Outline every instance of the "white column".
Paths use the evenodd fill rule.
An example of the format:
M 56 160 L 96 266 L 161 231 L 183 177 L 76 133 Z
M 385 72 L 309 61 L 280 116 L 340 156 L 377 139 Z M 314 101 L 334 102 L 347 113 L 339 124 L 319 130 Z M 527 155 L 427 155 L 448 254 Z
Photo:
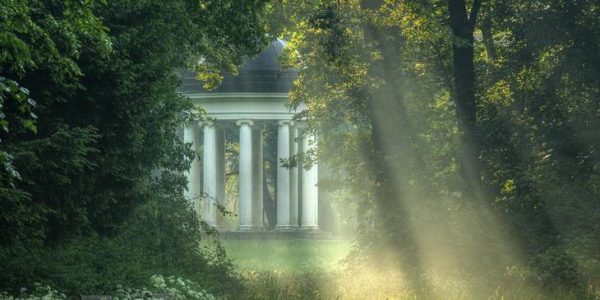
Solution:
M 259 230 L 264 229 L 263 220 L 263 163 L 263 143 L 262 128 L 256 128 L 253 132 L 253 172 L 254 174 L 253 179 L 253 194 L 252 217 L 252 224 L 255 230 Z
M 184 193 L 185 197 L 191 202 L 193 207 L 197 213 L 200 213 L 199 204 L 201 192 L 200 174 L 201 170 L 201 162 L 198 157 L 201 143 L 200 142 L 200 131 L 197 124 L 187 124 L 184 128 L 184 135 L 183 137 L 184 143 L 191 143 L 191 147 L 195 154 L 189 169 L 186 173 L 186 177 L 188 181 L 187 188 Z
M 216 225 L 216 201 L 218 196 L 217 179 L 217 137 L 215 123 L 205 122 L 201 124 L 204 126 L 204 135 L 203 176 L 204 200 L 203 217 L 206 222 L 211 225 Z
M 217 128 L 216 133 L 216 141 L 217 145 L 216 150 L 216 191 L 217 203 L 221 206 L 225 206 L 226 204 L 225 183 L 226 185 L 225 162 L 225 136 L 223 128 Z M 219 227 L 223 227 L 225 225 L 225 221 L 222 214 L 217 211 L 217 221 L 216 225 Z
M 252 145 L 252 128 L 253 122 L 249 120 L 241 120 L 236 123 L 240 128 L 239 170 L 239 230 L 252 230 L 252 212 L 253 184 Z
M 298 194 L 299 190 L 298 183 L 298 169 L 297 165 L 289 169 L 290 171 L 290 225 L 294 228 L 298 228 L 299 223 L 298 214 L 299 203 L 298 202 Z M 298 135 L 298 129 L 295 125 L 290 128 L 290 156 L 294 156 L 298 154 L 298 143 L 297 139 Z
M 277 220 L 276 229 L 283 230 L 287 230 L 292 228 L 290 221 L 290 170 L 286 167 L 282 166 L 281 161 L 283 159 L 288 159 L 290 155 L 290 126 L 294 123 L 289 120 L 283 120 L 278 123 L 277 160 Z
M 303 169 L 302 176 L 302 216 L 301 225 L 302 230 L 318 230 L 318 189 L 317 185 L 318 181 L 318 166 L 316 162 L 314 162 L 309 170 Z M 309 151 L 316 148 L 316 140 L 314 136 L 309 135 L 305 135 L 303 141 L 303 151 Z

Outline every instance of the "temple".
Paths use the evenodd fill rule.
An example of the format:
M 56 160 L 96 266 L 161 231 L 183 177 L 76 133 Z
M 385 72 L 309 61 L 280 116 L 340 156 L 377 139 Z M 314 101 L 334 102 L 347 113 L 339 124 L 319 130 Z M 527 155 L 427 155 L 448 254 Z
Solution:
M 225 206 L 226 202 L 226 165 L 224 127 L 233 123 L 239 127 L 239 157 L 238 198 L 239 231 L 265 231 L 265 211 L 263 207 L 264 151 L 263 130 L 268 126 L 277 126 L 277 142 L 276 221 L 275 230 L 282 231 L 308 230 L 313 231 L 319 229 L 318 210 L 318 164 L 313 164 L 311 168 L 286 167 L 281 165 L 281 161 L 285 160 L 301 151 L 307 151 L 317 146 L 315 137 L 303 133 L 302 124 L 292 120 L 295 112 L 290 110 L 288 103 L 288 94 L 296 74 L 296 70 L 283 70 L 278 58 L 282 53 L 285 42 L 276 40 L 257 56 L 248 60 L 239 67 L 239 75 L 233 76 L 225 73 L 223 83 L 218 89 L 205 91 L 193 72 L 185 73 L 179 93 L 191 99 L 194 105 L 205 110 L 213 120 L 185 125 L 183 132 L 184 141 L 192 144 L 193 149 L 202 155 L 202 160 L 195 158 L 187 174 L 188 186 L 185 196 L 195 203 L 203 218 L 207 223 L 224 230 L 224 221 L 218 212 L 217 205 Z

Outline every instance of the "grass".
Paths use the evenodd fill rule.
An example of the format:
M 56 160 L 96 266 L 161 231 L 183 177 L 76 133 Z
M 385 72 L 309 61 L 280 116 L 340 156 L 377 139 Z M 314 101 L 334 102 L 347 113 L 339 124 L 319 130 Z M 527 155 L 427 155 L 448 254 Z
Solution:
M 327 271 L 331 271 L 339 269 L 339 261 L 347 255 L 351 247 L 350 241 L 328 240 L 224 240 L 223 243 L 228 255 L 236 266 L 242 270 L 290 272 L 301 271 L 312 271 L 316 270 Z
M 431 277 L 427 286 L 411 288 L 403 284 L 402 273 L 367 268 L 353 271 L 343 270 L 339 262 L 347 255 L 351 247 L 351 243 L 347 241 L 317 240 L 223 240 L 225 249 L 242 276 L 246 290 L 244 294 L 236 295 L 235 299 L 449 299 L 488 299 L 493 300 L 522 299 L 564 299 L 568 300 L 585 299 L 600 299 L 600 295 L 597 289 L 592 289 L 585 295 L 567 290 L 562 292 L 560 288 L 544 290 L 522 283 L 507 284 L 499 282 L 496 288 L 485 288 L 485 279 L 481 279 L 482 289 L 478 288 L 478 279 L 462 279 L 457 275 L 447 277 Z

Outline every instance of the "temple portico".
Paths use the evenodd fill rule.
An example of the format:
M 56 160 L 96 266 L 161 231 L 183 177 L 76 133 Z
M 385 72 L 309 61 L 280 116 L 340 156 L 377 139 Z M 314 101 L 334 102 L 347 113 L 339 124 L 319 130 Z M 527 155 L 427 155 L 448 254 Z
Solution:
M 184 130 L 184 140 L 192 145 L 193 149 L 202 151 L 202 164 L 198 156 L 193 162 L 187 176 L 189 184 L 186 196 L 195 203 L 203 203 L 202 207 L 196 205 L 206 222 L 218 228 L 223 228 L 223 221 L 217 209 L 217 204 L 224 206 L 226 198 L 225 189 L 226 180 L 225 175 L 225 142 L 223 125 L 228 122 L 234 122 L 239 130 L 239 175 L 238 179 L 239 201 L 239 231 L 264 231 L 263 186 L 264 158 L 263 127 L 268 124 L 277 126 L 277 170 L 276 191 L 277 215 L 275 229 L 280 231 L 301 230 L 318 230 L 318 205 L 317 166 L 313 165 L 310 169 L 284 166 L 281 162 L 298 153 L 299 149 L 309 149 L 314 146 L 310 137 L 303 137 L 300 125 L 291 120 L 292 113 L 285 114 L 255 116 L 241 114 L 236 119 L 232 115 L 209 122 L 199 122 L 186 126 Z M 204 103 L 204 108 L 212 108 L 209 103 Z M 231 106 L 236 102 L 230 102 Z M 280 119 L 286 116 L 290 118 Z
M 192 71 L 183 75 L 180 93 L 189 98 L 197 108 L 205 111 L 211 120 L 186 125 L 184 129 L 184 142 L 191 143 L 195 152 L 202 153 L 202 157 L 195 158 L 187 175 L 188 185 L 186 195 L 200 212 L 206 222 L 224 230 L 225 223 L 216 205 L 226 205 L 225 143 L 224 126 L 231 128 L 234 123 L 239 133 L 239 142 L 238 212 L 239 224 L 238 231 L 259 231 L 264 229 L 264 160 L 265 151 L 263 129 L 270 126 L 277 129 L 277 159 L 275 187 L 276 211 L 275 229 L 280 231 L 311 230 L 318 230 L 318 167 L 315 163 L 310 169 L 294 166 L 283 166 L 281 162 L 286 160 L 302 151 L 316 147 L 316 139 L 306 134 L 302 129 L 302 124 L 292 120 L 296 111 L 290 111 L 288 103 L 288 95 L 297 72 L 292 69 L 284 70 L 279 62 L 285 43 L 280 40 L 275 40 L 258 56 L 248 60 L 240 66 L 238 75 L 225 74 L 222 84 L 215 90 L 205 90 Z M 301 104 L 296 110 L 301 111 L 306 108 Z

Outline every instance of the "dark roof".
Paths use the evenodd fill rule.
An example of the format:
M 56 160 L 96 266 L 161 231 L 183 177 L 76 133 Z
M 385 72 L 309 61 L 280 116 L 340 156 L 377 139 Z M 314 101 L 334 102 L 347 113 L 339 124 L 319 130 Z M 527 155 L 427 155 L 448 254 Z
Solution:
M 216 89 L 211 91 L 207 91 L 202 88 L 202 83 L 196 79 L 195 72 L 188 71 L 183 74 L 182 83 L 179 89 L 180 92 L 185 94 L 198 93 L 219 93 L 244 92 L 286 93 L 290 91 L 292 82 L 297 77 L 297 71 L 292 69 L 284 71 L 283 70 L 278 58 L 282 53 L 285 42 L 279 39 L 274 41 L 255 57 L 244 62 L 239 68 L 239 75 L 234 76 L 225 72 L 223 83 Z

